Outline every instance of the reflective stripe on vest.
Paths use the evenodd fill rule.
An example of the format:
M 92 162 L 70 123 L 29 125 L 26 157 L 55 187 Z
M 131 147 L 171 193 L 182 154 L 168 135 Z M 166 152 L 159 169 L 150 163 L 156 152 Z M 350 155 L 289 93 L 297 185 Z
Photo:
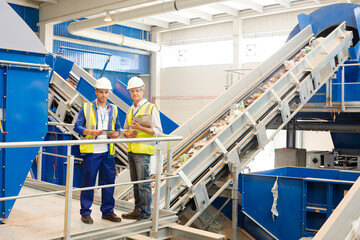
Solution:
M 142 143 L 128 143 L 128 152 L 146 154 L 153 155 L 155 151 L 155 148 L 156 142 L 146 142 Z M 157 106 L 148 102 L 141 106 L 140 109 L 136 112 L 135 116 L 146 115 L 152 115 L 152 111 L 154 106 L 156 107 Z M 126 120 L 129 127 L 131 126 L 131 122 L 134 116 L 133 113 L 133 106 L 131 106 L 128 111 Z M 153 138 L 154 136 L 139 130 L 133 129 L 138 132 L 136 138 Z
M 93 105 L 93 103 L 84 103 L 83 107 L 84 115 L 86 122 L 85 127 L 92 130 L 96 129 L 97 125 L 95 111 Z M 109 129 L 115 130 L 115 123 L 118 113 L 118 109 L 115 105 L 111 104 L 110 105 L 111 107 L 110 112 L 112 109 L 112 117 L 109 121 Z M 80 152 L 83 153 L 93 153 L 94 149 L 94 144 L 82 144 L 84 145 L 80 145 Z M 114 155 L 115 151 L 114 145 L 112 142 L 109 146 L 109 153 L 110 155 Z M 87 135 L 81 138 L 86 140 L 95 139 L 96 138 L 91 135 Z M 90 117 L 90 121 L 88 120 Z

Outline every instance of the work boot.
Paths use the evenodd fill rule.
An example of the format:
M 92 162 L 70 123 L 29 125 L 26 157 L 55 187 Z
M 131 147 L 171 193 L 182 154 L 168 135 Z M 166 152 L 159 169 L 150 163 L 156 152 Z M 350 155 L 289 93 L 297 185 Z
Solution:
M 127 219 L 133 219 L 138 220 L 140 218 L 140 214 L 138 210 L 135 210 L 129 213 L 123 214 L 122 213 L 122 218 Z
M 83 215 L 85 216 L 81 216 L 81 221 L 86 224 L 93 224 L 93 220 L 90 215 Z
M 151 220 L 151 218 L 152 220 L 151 215 L 147 216 L 138 216 L 140 217 L 136 220 L 138 221 L 147 220 Z
M 108 220 L 114 222 L 120 222 L 123 220 L 114 213 L 113 214 L 107 215 L 102 215 L 102 219 Z

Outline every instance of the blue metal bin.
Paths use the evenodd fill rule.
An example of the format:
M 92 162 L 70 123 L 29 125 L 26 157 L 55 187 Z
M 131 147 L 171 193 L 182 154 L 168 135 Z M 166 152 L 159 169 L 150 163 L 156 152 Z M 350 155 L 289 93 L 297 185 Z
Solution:
M 239 190 L 242 194 L 242 209 L 243 213 L 255 222 L 262 228 L 275 238 L 288 240 L 295 239 L 299 239 L 305 236 L 314 236 L 339 203 L 350 188 L 360 175 L 360 172 L 306 168 L 286 167 L 266 171 L 244 174 L 240 174 Z M 271 211 L 274 199 L 271 190 L 277 180 L 278 188 L 277 210 L 279 214 L 276 218 Z M 246 230 L 251 234 L 251 229 Z

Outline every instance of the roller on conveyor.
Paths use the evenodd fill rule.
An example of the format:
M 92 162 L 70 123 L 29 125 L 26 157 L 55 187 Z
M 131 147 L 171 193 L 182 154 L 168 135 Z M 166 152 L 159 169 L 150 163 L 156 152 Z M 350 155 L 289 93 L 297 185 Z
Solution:
M 190 225 L 211 202 L 225 189 L 231 184 L 238 185 L 232 182 L 231 175 L 238 174 L 295 115 L 314 94 L 337 70 L 337 65 L 342 63 L 348 59 L 349 53 L 348 48 L 352 45 L 353 32 L 345 30 L 345 23 L 342 23 L 328 36 L 314 40 L 311 25 L 305 28 L 283 46 L 280 50 L 206 106 L 200 112 L 177 129 L 172 134 L 183 136 L 184 140 L 173 148 L 174 163 L 180 162 L 179 158 L 184 154 L 188 155 L 189 159 L 172 172 L 182 177 L 169 180 L 170 192 L 170 199 L 165 199 L 166 183 L 162 184 L 160 196 L 162 205 L 171 203 L 170 210 L 181 211 L 190 201 L 194 200 L 197 212 L 186 224 Z M 269 123 L 277 114 L 281 115 L 282 123 L 271 136 L 267 136 L 266 130 Z M 207 190 L 221 177 L 224 183 L 214 195 L 210 198 Z M 194 152 L 189 157 L 189 150 L 199 148 Z M 213 128 L 222 125 L 215 133 Z M 288 65 L 284 66 L 285 60 Z

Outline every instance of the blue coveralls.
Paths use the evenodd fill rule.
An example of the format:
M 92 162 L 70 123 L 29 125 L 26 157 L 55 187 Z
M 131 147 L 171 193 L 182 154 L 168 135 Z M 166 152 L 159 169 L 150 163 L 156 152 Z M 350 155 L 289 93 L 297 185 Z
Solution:
M 83 160 L 83 172 L 82 187 L 90 187 L 95 186 L 97 172 L 99 172 L 100 185 L 114 184 L 115 178 L 115 169 L 114 156 L 110 156 L 109 151 L 103 153 L 93 154 L 82 154 Z M 115 202 L 113 195 L 114 191 L 114 186 L 109 188 L 102 188 L 102 203 L 100 209 L 103 216 L 112 214 Z M 89 190 L 85 191 L 82 191 L 80 199 L 81 205 L 80 214 L 82 216 L 91 214 L 91 210 L 90 208 L 93 202 L 94 192 L 93 190 Z M 77 120 L 75 124 L 75 130 L 79 135 L 84 136 L 82 134 L 85 129 L 86 121 L 82 107 L 79 112 Z M 109 129 L 111 129 L 112 117 L 112 113 L 113 109 L 112 105 L 107 105 L 110 106 L 109 117 Z M 98 114 L 97 112 L 96 99 L 93 103 L 93 107 L 95 112 L 97 127 L 98 129 Z M 115 131 L 120 131 L 121 126 L 119 121 L 118 116 L 115 122 Z

